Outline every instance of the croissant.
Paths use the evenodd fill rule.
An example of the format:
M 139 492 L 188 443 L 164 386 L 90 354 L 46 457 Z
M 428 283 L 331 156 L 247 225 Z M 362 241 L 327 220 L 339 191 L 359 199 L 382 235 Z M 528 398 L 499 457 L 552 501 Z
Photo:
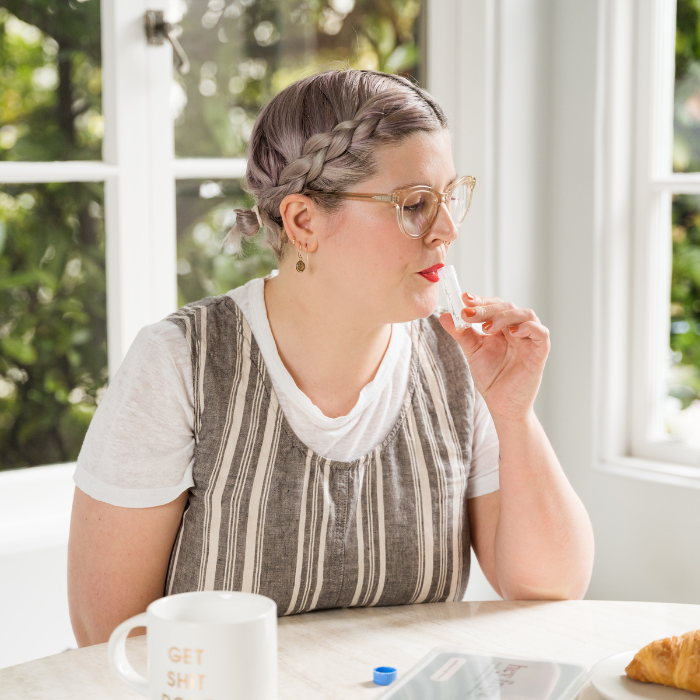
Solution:
M 700 630 L 695 630 L 678 637 L 672 637 L 654 641 L 640 650 L 625 670 L 629 678 L 643 682 L 661 684 L 694 692 L 700 694 Z

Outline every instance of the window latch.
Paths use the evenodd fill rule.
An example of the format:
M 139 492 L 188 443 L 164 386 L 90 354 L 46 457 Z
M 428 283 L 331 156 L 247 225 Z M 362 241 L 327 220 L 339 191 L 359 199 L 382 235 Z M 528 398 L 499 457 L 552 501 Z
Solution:
M 184 75 L 188 73 L 190 69 L 190 64 L 186 54 L 177 39 L 180 32 L 180 26 L 165 22 L 164 17 L 164 12 L 156 10 L 147 10 L 144 17 L 144 22 L 147 39 L 149 45 L 163 45 L 166 39 L 170 42 L 173 48 L 173 55 L 176 68 L 180 74 Z

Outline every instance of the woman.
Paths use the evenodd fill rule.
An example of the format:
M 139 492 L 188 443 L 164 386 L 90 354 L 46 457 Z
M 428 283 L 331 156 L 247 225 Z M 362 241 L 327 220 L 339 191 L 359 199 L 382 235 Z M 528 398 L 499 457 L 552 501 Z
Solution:
M 252 210 L 240 210 L 226 243 L 236 244 L 263 229 L 266 244 L 278 255 L 279 272 L 222 295 L 190 304 L 140 332 L 96 413 L 79 457 L 69 547 L 69 598 L 72 622 L 79 645 L 104 642 L 117 624 L 161 596 L 189 590 L 232 589 L 258 592 L 274 598 L 280 615 L 331 607 L 461 600 L 467 587 L 471 546 L 489 582 L 504 599 L 577 598 L 585 593 L 592 568 L 593 540 L 589 518 L 565 476 L 532 409 L 549 349 L 549 333 L 532 311 L 498 299 L 464 295 L 464 320 L 483 324 L 483 331 L 456 329 L 449 314 L 437 315 L 437 274 L 469 204 L 474 180 L 455 173 L 445 115 L 429 94 L 401 78 L 368 71 L 330 71 L 296 82 L 275 97 L 259 114 L 251 140 L 246 184 L 258 203 Z

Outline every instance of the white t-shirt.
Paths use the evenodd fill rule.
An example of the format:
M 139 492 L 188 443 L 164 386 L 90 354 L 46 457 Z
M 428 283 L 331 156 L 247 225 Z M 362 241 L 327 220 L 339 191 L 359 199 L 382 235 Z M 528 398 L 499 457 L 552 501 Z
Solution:
M 81 490 L 97 500 L 124 507 L 150 507 L 168 503 L 194 484 L 192 476 L 194 461 L 194 407 L 190 350 L 185 337 L 177 325 L 168 320 L 144 326 L 137 335 L 102 399 L 91 422 L 78 458 L 74 481 Z M 335 418 L 324 415 L 298 387 L 280 359 L 267 317 L 264 298 L 264 279 L 258 278 L 227 293 L 241 309 L 259 346 L 282 410 L 292 429 L 304 444 L 322 456 L 348 462 L 368 453 L 384 440 L 398 420 L 408 386 L 411 351 L 410 323 L 393 324 L 390 343 L 373 380 L 362 389 L 357 403 L 347 415 Z M 467 497 L 480 496 L 498 490 L 498 439 L 492 419 L 481 396 L 476 391 L 471 469 L 467 489 Z

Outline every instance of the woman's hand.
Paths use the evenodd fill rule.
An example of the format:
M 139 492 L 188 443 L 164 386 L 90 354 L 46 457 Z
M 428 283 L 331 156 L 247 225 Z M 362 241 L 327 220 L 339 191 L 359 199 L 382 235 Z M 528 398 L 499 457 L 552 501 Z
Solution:
M 461 346 L 469 363 L 475 386 L 486 402 L 492 416 L 510 420 L 523 418 L 531 410 L 540 384 L 543 370 L 550 348 L 549 332 L 532 310 L 519 308 L 510 302 L 494 297 L 473 297 L 463 293 L 462 300 L 466 307 L 462 311 L 462 318 L 469 323 L 483 323 L 483 334 L 474 328 L 456 330 L 450 313 L 444 313 L 440 318 L 441 324 Z

